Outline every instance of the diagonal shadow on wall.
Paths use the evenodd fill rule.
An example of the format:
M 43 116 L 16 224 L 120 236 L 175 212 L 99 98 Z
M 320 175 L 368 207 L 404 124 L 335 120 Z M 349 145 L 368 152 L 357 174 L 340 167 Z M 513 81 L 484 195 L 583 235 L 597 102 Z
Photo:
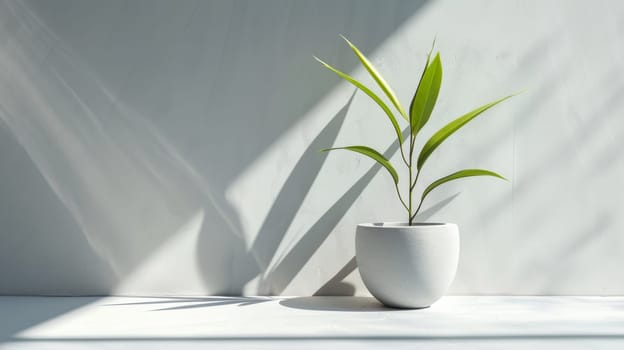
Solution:
M 256 258 L 262 269 L 267 267 L 274 255 L 286 231 L 294 219 L 328 155 L 319 151 L 325 147 L 334 144 L 355 95 L 355 91 L 346 104 L 331 120 L 327 125 L 309 145 L 291 172 L 276 198 L 259 231 L 258 236 L 251 249 L 255 254 Z
M 243 255 L 243 259 L 232 261 L 232 273 L 228 275 L 230 279 L 230 289 L 225 293 L 233 295 L 241 294 L 244 285 L 260 273 L 264 272 L 274 255 L 285 233 L 295 217 L 304 199 L 316 178 L 328 154 L 318 152 L 322 148 L 334 143 L 347 114 L 356 92 L 334 116 L 309 145 L 291 172 L 276 198 L 252 246 L 246 253 L 242 251 L 245 247 L 243 241 L 238 241 L 237 253 Z M 210 268 L 222 269 L 228 267 L 214 265 L 212 258 L 221 248 L 213 244 L 220 239 L 218 233 L 207 228 L 203 230 L 197 245 L 200 266 L 204 268 L 205 273 Z M 207 274 L 214 275 L 219 271 L 213 271 Z

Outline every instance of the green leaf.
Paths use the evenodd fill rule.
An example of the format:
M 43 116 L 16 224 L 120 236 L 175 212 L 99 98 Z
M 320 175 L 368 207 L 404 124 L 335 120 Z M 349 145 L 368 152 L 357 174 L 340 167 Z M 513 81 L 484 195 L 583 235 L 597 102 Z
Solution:
M 347 147 L 341 147 L 325 149 L 321 150 L 323 152 L 335 150 L 348 150 L 365 155 L 373 159 L 385 167 L 393 178 L 395 184 L 398 184 L 399 179 L 398 174 L 388 159 L 387 159 L 381 154 L 377 151 L 371 148 L 364 146 L 349 146 Z
M 510 95 L 477 108 L 466 114 L 454 120 L 443 127 L 432 136 L 425 144 L 419 155 L 417 163 L 417 169 L 420 170 L 427 159 L 440 144 L 455 132 L 479 115 L 494 106 L 501 102 L 516 95 Z
M 439 179 L 430 184 L 423 192 L 421 199 L 422 200 L 434 189 L 439 186 L 450 181 L 462 178 L 476 176 L 491 176 L 499 178 L 504 180 L 508 180 L 500 175 L 494 172 L 488 170 L 478 169 L 464 169 L 466 170 L 461 170 Z
M 392 124 L 398 139 L 401 144 L 403 143 L 403 138 L 401 130 L 396 119 L 393 114 L 389 108 L 382 99 L 367 87 L 355 79 L 348 75 L 338 70 L 316 57 L 313 57 L 318 61 L 326 68 L 330 70 L 339 76 L 352 84 L 359 89 L 365 93 L 373 100 L 377 103 L 386 114 L 390 120 Z
M 430 57 L 434 47 L 436 39 L 435 40 L 435 36 L 431 47 L 427 55 L 426 63 L 425 64 L 419 80 L 415 94 L 410 104 L 410 126 L 412 126 L 412 115 L 415 114 L 411 111 L 414 109 L 414 105 L 418 91 L 422 83 L 423 78 L 429 66 L 430 62 Z
M 424 71 L 410 106 L 410 124 L 412 128 L 412 133 L 415 134 L 426 124 L 429 119 L 437 100 L 441 84 L 442 76 L 442 67 L 439 52 L 430 64 L 429 63 Z M 429 56 L 427 61 L 429 61 Z
M 351 48 L 366 69 L 373 78 L 384 92 L 399 112 L 409 123 L 409 119 L 407 114 L 401 105 L 396 95 L 389 85 L 368 59 L 362 54 L 358 48 L 354 45 L 345 37 L 341 36 L 347 43 Z

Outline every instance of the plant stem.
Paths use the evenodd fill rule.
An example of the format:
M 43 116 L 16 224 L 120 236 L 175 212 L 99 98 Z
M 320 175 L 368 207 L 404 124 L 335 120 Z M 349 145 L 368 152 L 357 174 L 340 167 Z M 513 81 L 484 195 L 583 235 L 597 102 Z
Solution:
M 412 180 L 413 172 L 413 151 L 415 140 L 414 133 L 413 135 L 413 130 L 410 125 L 410 139 L 409 162 L 408 167 L 409 173 L 408 194 L 409 198 L 408 199 L 409 203 L 408 214 L 408 225 L 411 226 L 412 224 L 412 218 L 413 192 Z
M 402 159 L 405 164 L 405 165 L 409 167 L 410 165 L 407 160 L 404 153 L 402 144 L 399 144 L 399 147 Z
M 417 170 L 417 172 L 414 180 L 410 187 L 411 191 L 415 187 L 418 180 L 419 174 L 420 174 L 420 170 Z
M 410 217 L 410 223 L 412 222 L 415 217 L 418 213 L 422 205 L 424 198 L 421 198 L 421 199 L 417 208 L 413 215 L 413 216 Z
M 413 191 L 418 180 L 420 174 L 420 170 L 417 170 L 416 173 L 413 183 L 411 180 L 411 174 L 410 177 L 410 186 L 409 190 L 410 202 L 410 206 L 411 206 L 413 194 Z M 413 223 L 413 220 L 418 212 L 422 204 L 422 199 L 413 215 L 411 209 L 410 212 L 410 227 Z M 410 171 L 411 173 L 411 168 Z
M 411 212 L 408 208 L 400 193 L 398 186 L 398 184 L 395 184 L 396 191 L 399 199 L 402 204 L 407 211 L 408 209 L 408 211 L 411 216 Z
M 409 189 L 409 202 L 408 215 L 409 219 L 408 223 L 411 227 L 412 223 L 412 190 L 411 186 L 412 178 L 412 168 L 411 163 L 410 161 L 409 169 L 409 185 L 408 183 Z M 411 160 L 411 154 L 410 156 L 410 160 Z

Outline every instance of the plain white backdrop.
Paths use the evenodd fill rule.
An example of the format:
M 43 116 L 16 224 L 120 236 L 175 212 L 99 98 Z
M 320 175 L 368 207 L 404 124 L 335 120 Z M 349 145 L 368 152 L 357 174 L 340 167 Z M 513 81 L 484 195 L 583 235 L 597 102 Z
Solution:
M 363 143 L 392 154 L 399 165 L 392 128 L 375 104 L 314 62 L 313 54 L 374 86 L 338 34 L 344 34 L 365 51 L 408 106 L 434 35 L 443 61 L 444 76 L 438 105 L 422 134 L 427 136 L 449 121 L 479 105 L 522 89 L 526 92 L 490 110 L 452 137 L 432 155 L 423 173 L 423 184 L 461 168 L 476 167 L 496 170 L 510 179 L 508 183 L 488 178 L 464 180 L 436 190 L 428 198 L 418 219 L 458 223 L 462 251 L 452 294 L 554 294 L 623 295 L 624 205 L 622 139 L 624 131 L 624 47 L 624 4 L 616 1 L 278 1 L 14 1 L 2 0 L 0 6 L 0 294 L 285 294 L 366 294 L 353 263 L 355 225 L 360 222 L 404 220 L 390 177 L 366 159 L 347 153 L 320 154 L 320 148 Z

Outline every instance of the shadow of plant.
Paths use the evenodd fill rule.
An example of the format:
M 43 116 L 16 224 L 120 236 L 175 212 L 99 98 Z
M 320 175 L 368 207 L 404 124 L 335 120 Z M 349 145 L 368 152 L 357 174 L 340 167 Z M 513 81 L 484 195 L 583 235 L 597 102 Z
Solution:
M 269 297 L 234 297 L 221 296 L 217 297 L 178 297 L 154 298 L 158 300 L 108 304 L 106 306 L 158 305 L 181 304 L 175 306 L 158 308 L 150 311 L 158 311 L 179 310 L 230 305 L 247 306 L 271 301 L 275 300 Z

